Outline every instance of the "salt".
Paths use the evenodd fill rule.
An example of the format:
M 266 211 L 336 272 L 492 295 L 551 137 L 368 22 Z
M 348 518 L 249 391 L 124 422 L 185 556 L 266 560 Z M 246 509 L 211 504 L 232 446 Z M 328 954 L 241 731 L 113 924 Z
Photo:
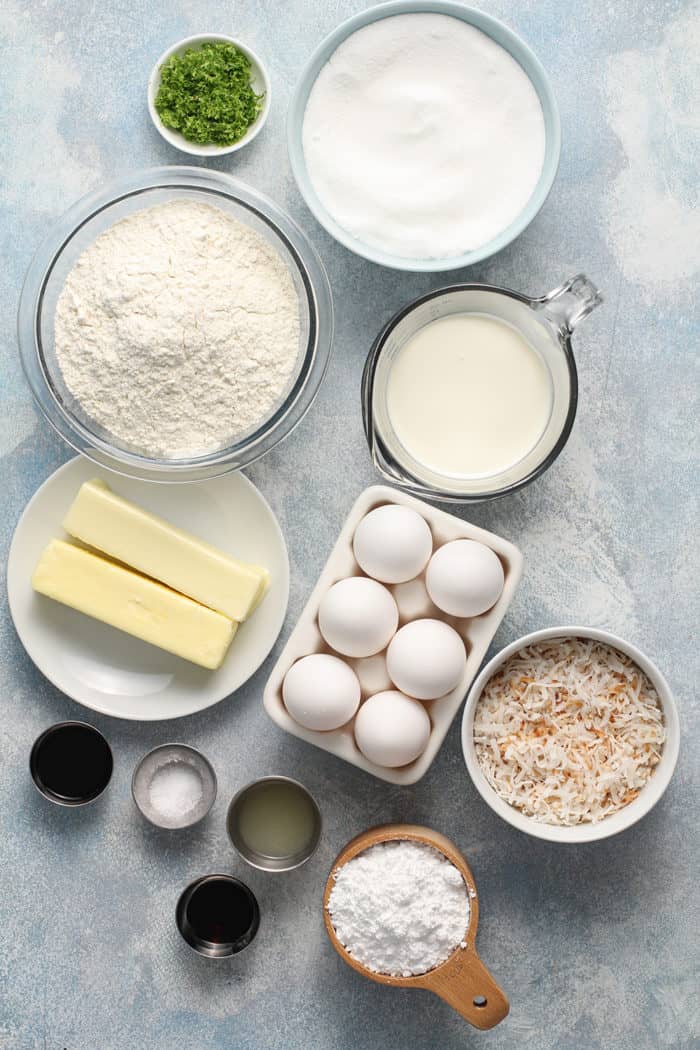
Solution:
M 175 821 L 190 813 L 203 799 L 203 785 L 201 777 L 195 768 L 184 762 L 175 760 L 160 767 L 155 773 L 149 787 L 149 799 L 152 807 L 165 819 Z

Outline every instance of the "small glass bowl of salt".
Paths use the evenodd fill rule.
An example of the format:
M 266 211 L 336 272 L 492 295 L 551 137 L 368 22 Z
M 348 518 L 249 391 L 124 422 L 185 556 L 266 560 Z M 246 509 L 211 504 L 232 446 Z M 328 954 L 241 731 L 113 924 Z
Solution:
M 217 782 L 215 772 L 209 761 L 196 749 L 188 745 L 176 743 L 169 743 L 160 746 L 147 753 L 137 766 L 132 779 L 132 795 L 137 808 L 150 823 L 160 828 L 173 830 L 193 826 L 205 817 L 214 803 L 217 792 Z

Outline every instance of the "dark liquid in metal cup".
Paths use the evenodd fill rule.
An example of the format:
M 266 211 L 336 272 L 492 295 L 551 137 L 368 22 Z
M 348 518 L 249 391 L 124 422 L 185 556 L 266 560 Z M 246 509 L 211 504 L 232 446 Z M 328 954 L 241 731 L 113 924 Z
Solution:
M 105 789 L 112 775 L 113 759 L 111 750 L 106 740 L 98 730 L 86 724 L 77 722 L 66 722 L 52 727 L 39 737 L 33 748 L 30 760 L 30 769 L 37 787 L 47 798 L 65 805 L 79 805 L 93 800 Z
M 231 943 L 236 941 L 250 929 L 254 914 L 253 905 L 249 895 L 240 887 L 227 881 L 212 881 L 203 884 L 195 891 L 186 908 L 187 918 L 196 936 L 201 939 L 214 943 Z
M 255 896 L 247 886 L 232 876 L 212 875 L 198 880 L 185 890 L 178 904 L 176 918 L 182 936 L 198 953 L 213 957 L 223 957 L 235 954 L 243 949 L 253 940 L 259 925 L 259 909 Z

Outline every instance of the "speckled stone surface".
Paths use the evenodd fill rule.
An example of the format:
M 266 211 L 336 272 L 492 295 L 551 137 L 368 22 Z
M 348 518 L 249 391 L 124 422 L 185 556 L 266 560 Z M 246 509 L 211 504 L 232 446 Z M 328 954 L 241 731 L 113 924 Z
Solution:
M 606 626 L 640 644 L 664 669 L 679 702 L 683 735 L 680 762 L 670 789 L 651 815 L 619 838 L 580 848 L 558 848 L 529 839 L 501 823 L 481 802 L 465 774 L 456 723 L 430 773 L 414 788 L 394 789 L 277 730 L 263 712 L 260 693 L 274 654 L 246 688 L 208 712 L 177 723 L 127 724 L 95 716 L 116 750 L 115 776 L 103 800 L 82 812 L 45 804 L 32 787 L 26 763 L 33 738 L 49 723 L 84 713 L 33 670 L 2 607 L 0 678 L 0 1049 L 5 1050 L 352 1050 L 487 1047 L 541 1050 L 651 1050 L 699 1046 L 697 963 L 697 650 L 697 280 L 700 263 L 700 213 L 697 209 L 699 9 L 679 0 L 555 3 L 550 0 L 484 0 L 482 7 L 509 22 L 534 47 L 549 71 L 561 108 L 565 144 L 559 176 L 542 213 L 516 243 L 489 262 L 449 278 L 483 279 L 540 294 L 582 269 L 602 288 L 607 302 L 575 334 L 582 389 L 579 415 L 568 448 L 547 475 L 515 498 L 469 511 L 469 518 L 514 540 L 526 554 L 526 575 L 493 650 L 533 628 L 570 621 Z M 398 307 L 446 278 L 394 274 L 357 259 L 328 238 L 305 209 L 290 175 L 283 136 L 286 100 L 310 50 L 340 19 L 363 7 L 355 0 L 239 0 L 117 0 L 107 3 L 5 0 L 0 16 L 3 40 L 1 333 L 2 364 L 0 429 L 3 563 L 17 516 L 36 488 L 71 453 L 34 414 L 17 358 L 13 319 L 23 274 L 45 228 L 90 187 L 133 168 L 184 161 L 154 133 L 145 108 L 145 84 L 155 58 L 178 38 L 206 30 L 237 34 L 268 60 L 275 87 L 269 124 L 251 147 L 214 165 L 252 182 L 292 213 L 312 236 L 329 270 L 338 318 L 334 358 L 317 402 L 295 434 L 249 473 L 278 514 L 289 545 L 293 578 L 286 638 L 356 493 L 376 479 L 362 437 L 358 390 L 362 363 L 373 335 Z M 372 823 L 397 819 L 428 823 L 452 837 L 472 864 L 482 904 L 479 950 L 511 997 L 511 1015 L 491 1034 L 478 1034 L 429 993 L 391 991 L 357 977 L 334 954 L 323 932 L 319 895 L 332 858 L 347 839 Z M 291 875 L 271 876 L 247 870 L 227 845 L 223 820 L 229 795 L 249 778 L 276 771 L 301 778 L 321 801 L 325 822 L 323 845 L 308 866 Z M 211 757 L 220 779 L 220 797 L 204 826 L 175 836 L 144 826 L 132 804 L 128 785 L 135 762 L 148 748 L 173 738 L 188 740 Z M 233 961 L 212 963 L 197 957 L 181 942 L 172 918 L 177 895 L 190 878 L 211 870 L 235 871 L 253 886 L 262 904 L 262 926 L 254 946 Z

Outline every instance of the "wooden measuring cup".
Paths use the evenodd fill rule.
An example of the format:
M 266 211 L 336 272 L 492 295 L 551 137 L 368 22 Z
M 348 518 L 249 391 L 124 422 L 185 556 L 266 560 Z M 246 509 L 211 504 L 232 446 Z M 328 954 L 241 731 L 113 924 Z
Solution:
M 325 926 L 333 947 L 349 966 L 362 975 L 382 984 L 405 988 L 421 988 L 429 990 L 443 999 L 472 1025 L 480 1029 L 491 1029 L 506 1016 L 509 1010 L 508 999 L 476 954 L 475 943 L 478 921 L 478 898 L 472 874 L 466 862 L 454 845 L 444 836 L 428 828 L 407 824 L 387 824 L 370 829 L 357 836 L 346 845 L 336 859 L 326 884 L 323 899 Z M 425 973 L 407 977 L 395 977 L 371 971 L 351 956 L 337 938 L 327 906 L 334 883 L 334 874 L 347 862 L 370 847 L 377 844 L 395 840 L 410 840 L 434 847 L 448 859 L 462 874 L 469 894 L 470 906 L 469 924 L 463 938 L 464 947 L 457 947 L 443 963 Z

